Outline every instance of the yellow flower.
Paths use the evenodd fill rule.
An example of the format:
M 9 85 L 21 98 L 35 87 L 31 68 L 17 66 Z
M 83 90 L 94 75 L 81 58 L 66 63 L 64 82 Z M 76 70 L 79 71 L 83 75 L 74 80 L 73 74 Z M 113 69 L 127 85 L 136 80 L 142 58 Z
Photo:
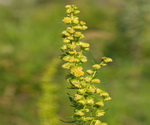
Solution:
M 67 17 L 63 17 L 65 18 L 63 19 L 64 23 L 69 24 L 71 24 L 71 18 Z
M 81 62 L 85 63 L 86 61 L 87 63 L 87 57 L 85 56 L 81 56 L 83 57 L 80 57 Z
M 102 67 L 98 64 L 94 64 L 92 67 L 95 69 L 100 69 Z
M 100 106 L 104 106 L 104 102 L 101 100 L 99 101 L 94 105 Z
M 114 61 L 110 58 L 107 58 L 104 60 L 107 64 L 107 62 L 111 62 Z
M 75 49 L 74 51 L 69 51 L 69 54 L 75 54 L 76 53 Z
M 78 94 L 75 94 L 74 100 L 76 101 L 84 98 L 83 97 L 83 96 Z
M 81 67 L 75 67 L 71 69 L 71 73 L 76 77 L 79 77 L 84 75 L 84 72 L 83 72 Z
M 79 25 L 75 26 L 74 25 L 73 29 L 80 30 L 82 30 L 82 26 L 77 26 Z
M 77 110 L 75 113 L 75 115 L 81 116 L 85 115 L 84 112 L 80 111 L 82 110 Z
M 71 36 L 67 37 L 69 40 L 73 40 L 75 39 Z
M 105 97 L 109 97 L 109 94 L 108 93 L 103 91 L 100 95 L 101 96 Z
M 103 92 L 104 91 L 100 89 L 96 89 L 96 93 L 99 94 Z
M 79 59 L 72 57 L 74 58 L 72 58 L 69 60 L 67 61 L 72 62 L 79 62 Z
M 79 94 L 85 94 L 85 90 L 84 89 L 80 89 L 76 92 Z
M 100 80 L 98 79 L 94 79 L 90 82 L 95 83 L 97 83 L 95 84 L 100 83 Z
M 65 38 L 63 41 L 65 43 L 70 43 L 70 40 L 69 40 Z
M 82 30 L 85 30 L 89 27 L 86 26 L 82 26 Z
M 98 117 L 104 116 L 105 112 L 102 110 L 97 110 L 96 115 Z
M 102 122 L 99 120 L 95 120 L 94 122 L 96 123 L 93 125 L 101 125 Z
M 82 21 L 80 21 L 81 26 L 82 25 L 86 25 L 86 23 Z
M 86 101 L 84 100 L 79 100 L 78 103 L 82 105 L 85 105 L 86 103 Z
M 71 67 L 70 63 L 66 63 L 62 65 L 62 68 L 67 69 L 69 69 Z
M 89 105 L 93 105 L 94 104 L 94 100 L 91 98 L 92 99 L 87 99 L 87 104 Z
M 87 89 L 87 93 L 91 93 L 89 94 L 94 93 L 95 93 L 95 88 L 94 87 L 90 87 Z
M 112 62 L 113 60 L 111 58 L 105 57 L 100 58 L 105 62 L 107 63 L 108 62 Z
M 68 9 L 67 8 L 66 13 L 70 14 L 72 11 L 71 9 Z
M 87 70 L 86 72 L 89 74 L 93 74 L 94 71 L 92 70 Z
M 65 46 L 64 44 L 61 48 L 61 50 L 66 50 L 67 48 L 66 44 Z
M 103 99 L 106 101 L 111 100 L 111 97 L 107 97 Z
M 81 12 L 79 10 L 75 10 L 74 13 L 75 14 L 79 14 Z
M 91 76 L 87 76 L 83 79 L 87 82 L 89 82 L 93 79 L 92 78 Z
M 70 9 L 71 7 L 71 5 L 66 5 L 65 7 L 66 9 Z
M 81 32 L 77 32 L 74 34 L 75 37 L 79 37 L 83 34 Z
M 69 33 L 75 33 L 75 30 L 70 27 L 67 28 L 67 29 Z
M 100 125 L 109 125 L 107 123 L 103 123 Z
M 76 45 L 72 44 L 68 45 L 68 47 L 72 50 L 76 48 Z
M 74 18 L 73 21 L 74 24 L 78 24 L 79 22 L 78 18 Z
M 84 48 L 91 46 L 87 43 L 81 43 L 80 46 Z

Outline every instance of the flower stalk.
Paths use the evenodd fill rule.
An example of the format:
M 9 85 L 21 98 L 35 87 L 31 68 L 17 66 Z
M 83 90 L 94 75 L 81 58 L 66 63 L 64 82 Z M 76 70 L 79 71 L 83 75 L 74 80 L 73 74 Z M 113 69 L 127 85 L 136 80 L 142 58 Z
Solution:
M 101 68 L 107 65 L 108 62 L 112 62 L 112 58 L 103 57 L 101 58 L 101 62 L 92 66 L 92 69 L 87 69 L 89 70 L 84 71 L 82 65 L 83 63 L 87 62 L 87 58 L 84 54 L 84 52 L 89 51 L 90 44 L 82 41 L 80 40 L 85 37 L 84 36 L 82 32 L 83 31 L 87 29 L 86 23 L 84 21 L 80 21 L 78 15 L 80 12 L 76 6 L 72 5 L 67 5 L 66 8 L 67 17 L 64 17 L 63 22 L 68 25 L 67 26 L 66 30 L 62 32 L 63 42 L 64 43 L 61 49 L 63 53 L 60 58 L 65 62 L 62 66 L 62 68 L 67 69 L 69 72 L 66 78 L 70 85 L 69 89 L 73 89 L 76 90 L 76 94 L 71 96 L 72 95 L 68 95 L 71 103 L 74 108 L 74 113 L 73 117 L 75 125 L 107 125 L 107 123 L 104 123 L 99 120 L 100 117 L 104 116 L 105 112 L 102 108 L 104 105 L 104 101 L 110 100 L 111 98 L 107 92 L 101 89 L 96 85 L 101 83 L 100 79 L 96 78 L 96 75 Z M 100 98 L 95 98 L 98 96 Z

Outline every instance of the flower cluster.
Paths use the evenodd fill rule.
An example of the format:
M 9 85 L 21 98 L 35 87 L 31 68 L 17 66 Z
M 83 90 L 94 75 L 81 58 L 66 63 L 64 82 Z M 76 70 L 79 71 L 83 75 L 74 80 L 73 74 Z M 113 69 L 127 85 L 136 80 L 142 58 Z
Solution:
M 84 21 L 80 21 L 78 17 L 78 15 L 80 12 L 76 6 L 72 5 L 67 5 L 66 8 L 67 17 L 64 17 L 63 22 L 67 24 L 68 26 L 66 30 L 62 32 L 62 35 L 64 44 L 61 48 L 63 54 L 61 55 L 61 59 L 66 62 L 61 66 L 65 69 L 69 69 L 69 73 L 66 78 L 67 80 L 70 84 L 70 89 L 74 89 L 76 90 L 76 94 L 72 96 L 70 95 L 69 94 L 69 98 L 74 108 L 74 113 L 73 117 L 75 125 L 83 125 L 87 124 L 92 125 L 108 125 L 105 123 L 103 123 L 98 119 L 105 114 L 105 112 L 102 108 L 104 105 L 104 101 L 110 100 L 111 98 L 107 92 L 96 86 L 101 83 L 100 79 L 96 78 L 96 73 L 97 75 L 98 70 L 107 65 L 108 62 L 112 62 L 112 58 L 103 57 L 101 58 L 101 62 L 98 64 L 94 64 L 91 69 L 84 71 L 83 70 L 82 64 L 86 62 L 87 62 L 87 58 L 83 53 L 89 50 L 89 43 L 86 43 L 80 40 L 85 37 L 82 33 L 82 31 L 87 29 L 86 23 Z

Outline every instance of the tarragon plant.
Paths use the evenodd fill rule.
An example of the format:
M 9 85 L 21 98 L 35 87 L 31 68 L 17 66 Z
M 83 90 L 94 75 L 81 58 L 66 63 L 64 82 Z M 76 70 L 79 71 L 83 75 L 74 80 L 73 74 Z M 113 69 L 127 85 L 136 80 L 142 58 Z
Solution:
M 112 58 L 103 57 L 101 58 L 101 62 L 97 64 L 92 65 L 92 68 L 85 71 L 84 72 L 82 64 L 86 62 L 87 62 L 87 58 L 83 53 L 87 51 L 89 51 L 89 43 L 87 43 L 80 40 L 85 37 L 82 33 L 82 31 L 87 29 L 86 23 L 84 21 L 80 21 L 77 14 L 81 13 L 75 5 L 67 5 L 66 8 L 67 17 L 64 17 L 63 22 L 68 25 L 67 26 L 66 30 L 62 32 L 63 41 L 64 45 L 61 48 L 63 54 L 61 55 L 61 59 L 66 62 L 62 65 L 62 68 L 67 69 L 69 72 L 66 78 L 70 85 L 69 89 L 74 89 L 76 94 L 72 95 L 68 94 L 71 104 L 74 108 L 73 121 L 71 122 L 77 125 L 107 125 L 107 123 L 103 123 L 98 119 L 105 114 L 105 112 L 102 108 L 104 105 L 104 101 L 110 100 L 111 98 L 108 93 L 100 88 L 99 84 L 101 83 L 100 79 L 96 78 L 98 70 L 107 65 L 106 63 L 111 62 L 112 62 Z

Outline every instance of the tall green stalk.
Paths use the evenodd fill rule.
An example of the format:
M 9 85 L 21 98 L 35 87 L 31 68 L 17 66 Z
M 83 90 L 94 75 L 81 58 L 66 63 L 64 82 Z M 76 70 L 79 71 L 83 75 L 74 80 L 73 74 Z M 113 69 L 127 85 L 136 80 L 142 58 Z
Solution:
M 101 58 L 101 62 L 97 64 L 94 64 L 91 69 L 86 70 L 86 73 L 83 69 L 82 64 L 86 62 L 87 62 L 87 58 L 83 53 L 87 51 L 89 51 L 89 43 L 86 43 L 80 40 L 85 37 L 82 33 L 82 31 L 87 29 L 86 23 L 84 21 L 80 21 L 78 17 L 78 15 L 80 12 L 76 6 L 72 5 L 67 5 L 66 8 L 67 17 L 64 17 L 63 22 L 68 25 L 67 26 L 66 30 L 62 32 L 62 35 L 64 44 L 61 48 L 61 49 L 63 53 L 61 57 L 61 59 L 66 62 L 62 65 L 62 68 L 67 69 L 69 72 L 67 76 L 66 77 L 67 80 L 70 84 L 70 88 L 68 89 L 72 89 L 76 91 L 75 95 L 72 95 L 68 94 L 71 103 L 74 108 L 73 121 L 76 125 L 107 125 L 107 123 L 104 123 L 99 120 L 99 117 L 104 116 L 105 112 L 102 108 L 104 105 L 104 101 L 110 100 L 111 98 L 107 92 L 103 90 L 99 86 L 101 82 L 100 79 L 96 78 L 98 71 L 98 70 L 107 65 L 106 63 L 111 62 L 112 62 L 112 58 L 103 57 Z M 95 98 L 98 96 L 100 98 Z

